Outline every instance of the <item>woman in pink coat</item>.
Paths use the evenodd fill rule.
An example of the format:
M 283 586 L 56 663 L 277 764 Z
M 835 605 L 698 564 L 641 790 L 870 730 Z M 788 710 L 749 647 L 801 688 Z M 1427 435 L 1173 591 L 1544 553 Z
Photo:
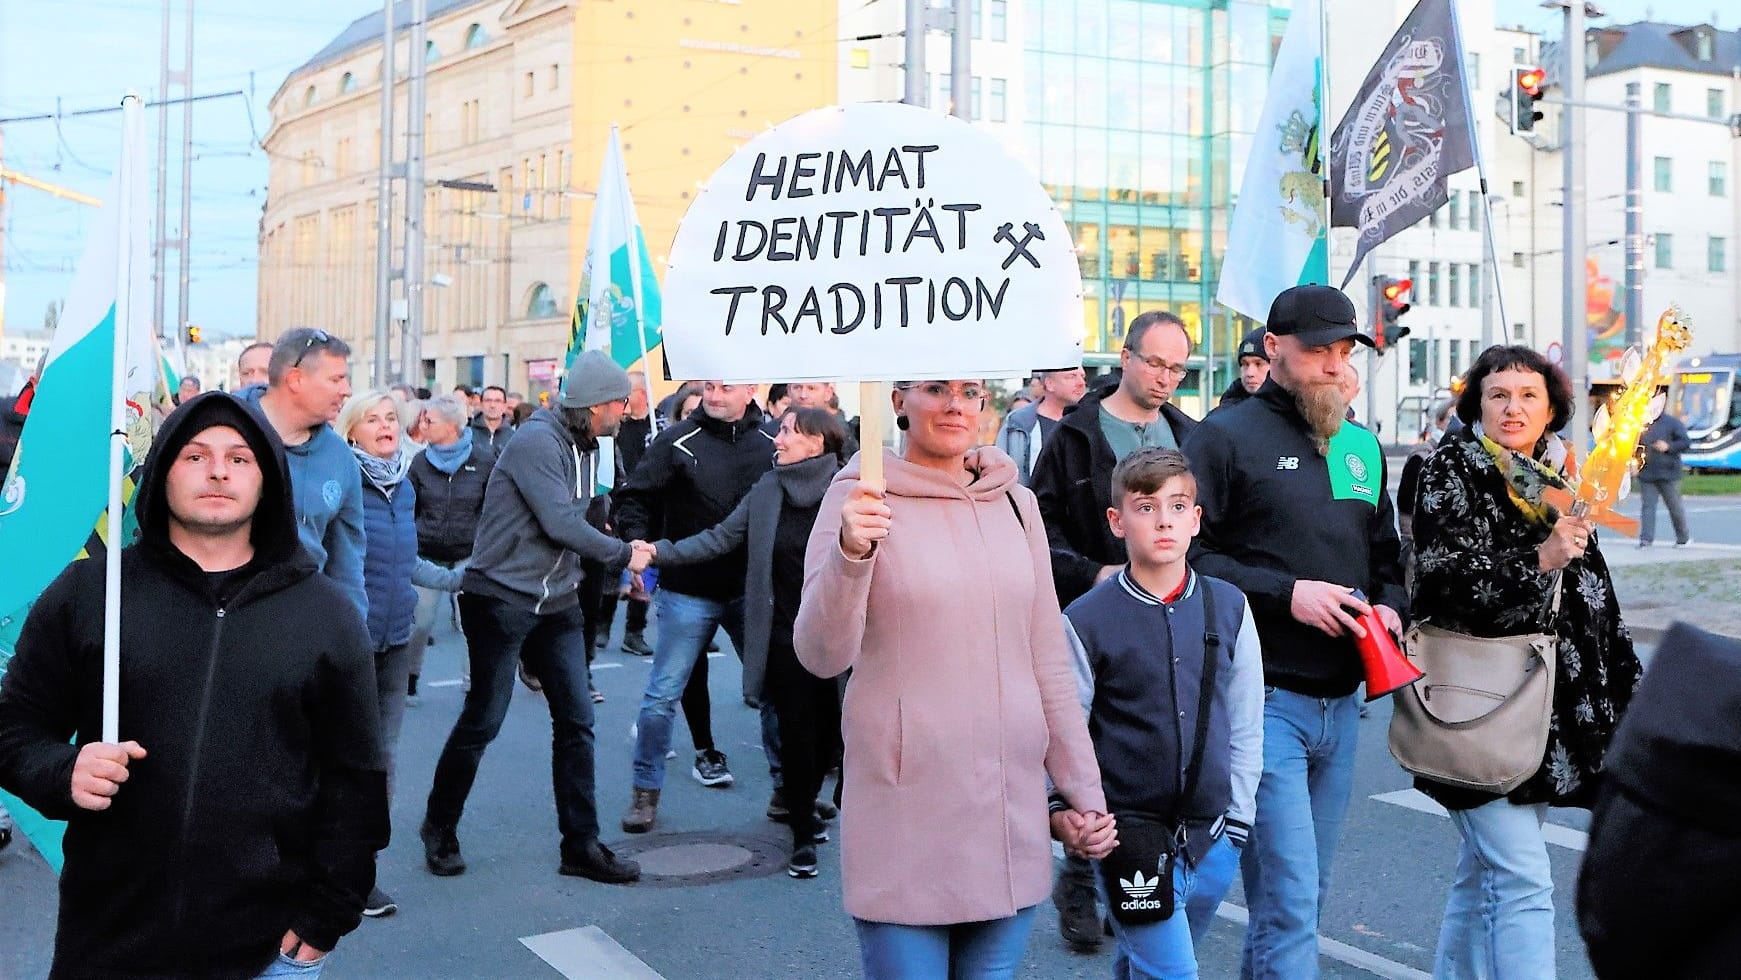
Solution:
M 842 860 L 846 910 L 856 919 L 866 977 L 1009 977 L 1020 963 L 1036 906 L 1048 896 L 1052 877 L 1047 789 L 1048 772 L 1069 809 L 1050 821 L 1072 852 L 1100 858 L 1117 843 L 1076 688 L 1051 579 L 1048 546 L 1033 495 L 1018 483 L 1015 463 L 999 449 L 974 447 L 986 394 L 979 380 L 898 384 L 892 396 L 898 426 L 908 434 L 902 455 L 884 454 L 886 491 L 860 483 L 857 457 L 834 480 L 808 543 L 803 597 L 794 630 L 796 654 L 807 669 L 824 678 L 852 669 L 843 711 Z

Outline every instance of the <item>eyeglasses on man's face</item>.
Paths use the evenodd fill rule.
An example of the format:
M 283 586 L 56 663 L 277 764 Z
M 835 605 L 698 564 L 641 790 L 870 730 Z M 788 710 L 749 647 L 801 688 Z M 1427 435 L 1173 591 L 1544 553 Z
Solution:
M 1188 365 L 1182 363 L 1174 364 L 1169 362 L 1157 355 L 1144 357 L 1126 348 L 1132 359 L 1140 362 L 1156 373 L 1175 378 L 1183 378 L 1188 372 Z

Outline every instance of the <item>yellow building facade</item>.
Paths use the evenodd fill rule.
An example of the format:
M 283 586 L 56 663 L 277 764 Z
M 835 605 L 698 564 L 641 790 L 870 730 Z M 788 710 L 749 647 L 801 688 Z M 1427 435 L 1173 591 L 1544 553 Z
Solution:
M 836 103 L 839 91 L 838 40 L 842 17 L 836 0 L 585 0 L 577 5 L 573 37 L 573 149 L 575 184 L 593 191 L 613 123 L 619 127 L 627 175 L 657 277 L 663 284 L 668 253 L 680 220 L 702 184 L 739 147 L 769 127 L 807 110 Z M 571 211 L 569 281 L 579 283 L 593 207 L 591 200 L 579 200 Z

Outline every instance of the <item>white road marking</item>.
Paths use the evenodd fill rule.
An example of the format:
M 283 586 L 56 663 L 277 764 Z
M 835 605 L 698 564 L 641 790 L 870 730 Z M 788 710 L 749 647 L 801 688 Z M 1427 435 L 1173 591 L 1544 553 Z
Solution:
M 1370 799 L 1380 802 L 1403 807 L 1409 809 L 1448 818 L 1448 813 L 1444 808 L 1421 792 L 1412 788 L 1388 793 L 1373 795 Z M 1548 843 L 1581 853 L 1587 849 L 1588 833 L 1549 822 L 1543 825 L 1544 837 Z
M 426 682 L 422 686 L 429 688 L 444 688 L 461 686 L 463 683 L 463 679 L 446 680 Z
M 663 980 L 662 976 L 596 926 L 577 928 L 521 938 L 520 942 L 559 973 L 572 980 Z
M 619 669 L 624 665 L 620 662 L 596 662 L 591 665 L 591 669 L 595 671 L 605 669 Z
M 1387 980 L 1432 980 L 1430 974 L 1348 944 L 1320 935 L 1318 941 L 1321 954 Z M 1243 927 L 1248 923 L 1249 914 L 1245 908 L 1225 901 L 1217 910 L 1218 917 L 1234 922 Z

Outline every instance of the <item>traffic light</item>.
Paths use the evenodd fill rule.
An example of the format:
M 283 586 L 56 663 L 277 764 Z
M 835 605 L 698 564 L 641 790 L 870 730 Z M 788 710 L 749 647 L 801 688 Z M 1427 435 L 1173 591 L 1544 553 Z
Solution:
M 1520 67 L 1513 69 L 1514 83 L 1512 94 L 1511 133 L 1533 132 L 1536 123 L 1543 118 L 1543 114 L 1535 105 L 1540 96 L 1546 75 L 1544 69 L 1537 67 Z
M 1412 308 L 1407 299 L 1412 289 L 1412 279 L 1375 276 L 1372 281 L 1374 289 L 1374 304 L 1376 308 L 1374 338 L 1377 348 L 1381 353 L 1410 334 L 1410 328 L 1400 323 L 1400 318 Z
M 186 328 L 186 340 L 189 345 L 197 345 L 202 343 L 202 330 L 200 326 L 190 324 Z

